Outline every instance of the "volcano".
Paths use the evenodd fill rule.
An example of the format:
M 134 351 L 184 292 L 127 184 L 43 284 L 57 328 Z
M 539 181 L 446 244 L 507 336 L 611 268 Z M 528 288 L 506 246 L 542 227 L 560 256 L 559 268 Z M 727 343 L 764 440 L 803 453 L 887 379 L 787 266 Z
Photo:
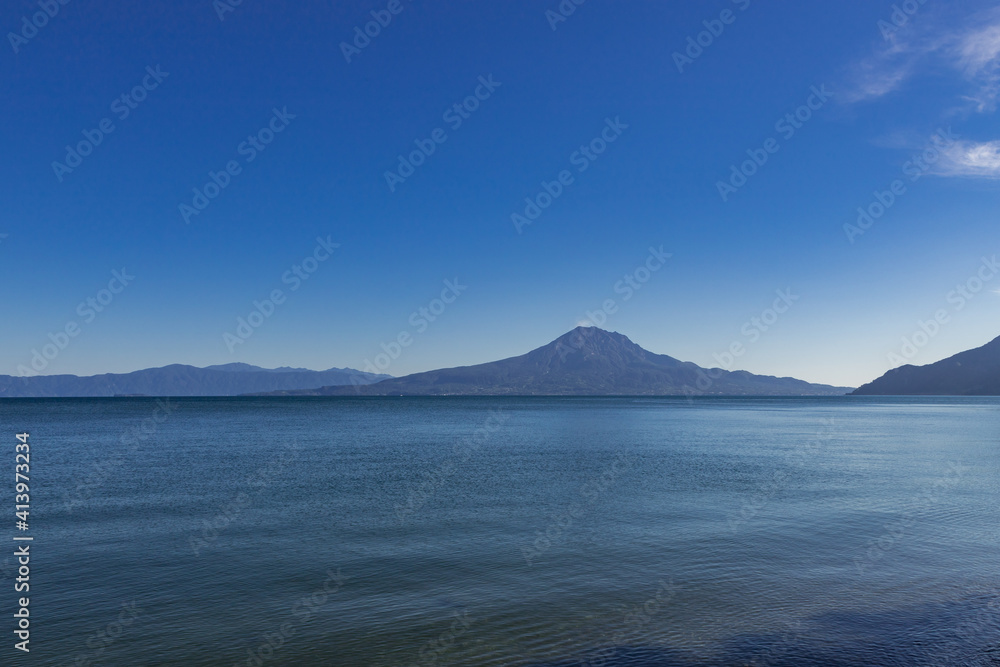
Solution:
M 593 327 L 578 327 L 548 344 L 522 355 L 479 365 L 442 369 L 389 379 L 366 385 L 325 387 L 309 390 L 273 392 L 279 395 L 337 395 L 386 396 L 391 395 L 422 396 L 445 395 L 603 396 L 626 395 L 632 396 L 749 395 L 770 396 L 843 395 L 850 392 L 850 388 L 813 384 L 797 379 L 755 375 L 747 372 L 703 368 L 695 364 L 647 351 L 622 334 Z

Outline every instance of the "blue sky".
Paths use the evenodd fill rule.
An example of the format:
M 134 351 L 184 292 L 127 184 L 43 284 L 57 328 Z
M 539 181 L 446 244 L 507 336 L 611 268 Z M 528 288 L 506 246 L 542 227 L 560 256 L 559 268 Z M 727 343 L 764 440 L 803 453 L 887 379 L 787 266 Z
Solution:
M 551 2 L 455 3 L 376 2 L 224 5 L 184 0 L 162 7 L 116 1 L 59 5 L 16 0 L 0 11 L 5 109 L 0 255 L 6 317 L 0 373 L 40 367 L 43 374 L 121 372 L 171 363 L 361 368 L 403 334 L 408 343 L 383 371 L 395 375 L 520 355 L 587 321 L 624 333 L 647 349 L 698 363 L 844 385 L 860 385 L 902 361 L 926 364 L 999 336 L 1000 276 L 988 266 L 1000 248 L 998 235 L 1000 11 L 986 2 L 917 3 L 868 2 L 808 3 L 750 1 L 585 3 Z M 741 342 L 743 354 L 729 362 L 724 352 Z M 858 224 L 859 208 L 879 214 Z

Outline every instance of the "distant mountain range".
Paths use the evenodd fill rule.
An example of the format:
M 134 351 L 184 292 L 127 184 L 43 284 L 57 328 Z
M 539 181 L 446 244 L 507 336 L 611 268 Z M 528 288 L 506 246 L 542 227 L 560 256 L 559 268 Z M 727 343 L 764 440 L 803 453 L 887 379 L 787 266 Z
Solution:
M 0 397 L 214 396 L 261 395 L 298 396 L 387 396 L 500 395 L 577 396 L 622 395 L 669 396 L 702 395 L 739 396 L 909 395 L 1000 395 L 1000 337 L 981 347 L 926 366 L 904 365 L 857 389 L 809 383 L 798 379 L 756 375 L 748 372 L 706 368 L 643 349 L 623 335 L 593 327 L 578 327 L 552 342 L 523 355 L 479 365 L 442 369 L 396 378 L 346 368 L 321 371 L 284 367 L 270 370 L 238 362 L 202 368 L 179 364 L 122 374 L 108 374 L 83 377 L 72 375 L 21 377 L 0 375 Z
M 108 374 L 84 377 L 72 375 L 38 376 L 30 377 L 0 376 L 0 397 L 100 397 L 120 395 L 180 396 L 227 396 L 292 389 L 351 384 L 366 384 L 392 377 L 387 375 L 376 375 L 351 369 L 331 369 L 324 371 L 290 368 L 266 369 L 241 363 L 234 363 L 203 368 L 177 364 L 123 374 Z
M 548 344 L 521 356 L 473 366 L 444 369 L 384 380 L 364 386 L 332 386 L 306 390 L 273 392 L 279 395 L 327 396 L 340 395 L 380 396 L 385 395 L 646 395 L 652 396 L 703 395 L 845 395 L 851 388 L 812 384 L 801 380 L 757 375 L 742 371 L 709 370 L 692 363 L 649 352 L 634 343 L 625 336 L 593 327 L 579 327 Z
M 938 395 L 993 396 L 1000 395 L 1000 337 L 983 346 L 957 354 L 941 361 L 923 366 L 905 365 L 889 371 L 881 377 L 855 390 L 853 395 Z

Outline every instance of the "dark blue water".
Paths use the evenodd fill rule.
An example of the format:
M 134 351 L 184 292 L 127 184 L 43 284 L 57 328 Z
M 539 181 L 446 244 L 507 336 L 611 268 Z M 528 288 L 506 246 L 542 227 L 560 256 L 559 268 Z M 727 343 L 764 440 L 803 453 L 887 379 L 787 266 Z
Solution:
M 1000 665 L 1000 401 L 993 399 L 494 399 L 490 398 L 338 399 L 181 399 L 158 405 L 153 399 L 0 401 L 0 424 L 12 480 L 14 433 L 30 431 L 32 492 L 31 649 L 27 659 L 13 651 L 13 570 L 4 571 L 2 665 L 552 665 Z M 13 504 L 13 482 L 2 487 L 8 508 Z

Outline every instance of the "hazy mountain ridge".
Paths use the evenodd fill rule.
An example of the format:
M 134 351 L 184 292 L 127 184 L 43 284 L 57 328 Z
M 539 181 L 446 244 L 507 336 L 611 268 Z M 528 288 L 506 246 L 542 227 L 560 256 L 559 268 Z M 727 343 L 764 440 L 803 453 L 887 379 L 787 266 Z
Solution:
M 879 378 L 855 390 L 853 395 L 922 395 L 993 396 L 1000 395 L 1000 336 L 983 346 L 959 353 L 941 361 L 923 366 L 905 365 L 889 371 Z
M 21 377 L 13 376 L 0 376 L 0 397 L 99 397 L 121 395 L 179 396 L 234 396 L 243 394 L 357 383 L 365 384 L 390 377 L 386 375 L 375 375 L 351 369 L 332 369 L 321 371 L 288 368 L 268 369 L 239 363 L 201 368 L 179 364 L 137 371 L 125 374 L 106 374 L 91 376 L 64 375 Z
M 697 365 L 647 351 L 623 335 L 592 327 L 579 327 L 550 343 L 520 356 L 472 366 L 442 369 L 395 378 L 364 386 L 330 387 L 304 391 L 282 391 L 281 395 L 844 395 L 851 389 L 814 384 L 795 379 L 755 375 L 744 371 L 731 372 L 720 369 L 704 369 Z

